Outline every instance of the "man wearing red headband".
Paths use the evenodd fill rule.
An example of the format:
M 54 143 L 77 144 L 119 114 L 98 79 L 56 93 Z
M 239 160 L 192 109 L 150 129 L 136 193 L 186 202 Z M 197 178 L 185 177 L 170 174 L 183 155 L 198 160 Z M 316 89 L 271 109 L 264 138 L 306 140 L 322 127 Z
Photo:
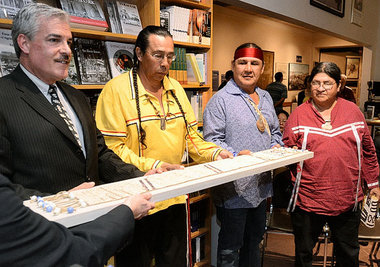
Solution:
M 211 141 L 236 155 L 243 154 L 243 150 L 255 152 L 282 145 L 281 136 L 278 120 L 274 109 L 272 99 L 268 92 L 257 87 L 257 83 L 264 69 L 263 53 L 260 47 L 252 43 L 246 43 L 236 49 L 232 63 L 233 77 L 223 89 L 219 90 L 207 104 L 204 114 L 204 136 L 206 140 Z M 217 212 L 217 217 L 221 224 L 218 243 L 217 266 L 236 266 L 253 267 L 261 266 L 259 245 L 264 234 L 266 217 L 266 199 L 272 195 L 272 186 L 270 172 L 267 172 L 240 179 L 213 189 L 212 193 Z

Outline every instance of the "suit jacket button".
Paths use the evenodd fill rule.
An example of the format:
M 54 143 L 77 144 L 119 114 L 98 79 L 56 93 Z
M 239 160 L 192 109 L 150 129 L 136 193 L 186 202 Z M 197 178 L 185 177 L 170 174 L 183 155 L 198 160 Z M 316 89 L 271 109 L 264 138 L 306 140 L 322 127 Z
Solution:
M 87 181 L 91 181 L 91 178 L 88 176 L 86 177 Z

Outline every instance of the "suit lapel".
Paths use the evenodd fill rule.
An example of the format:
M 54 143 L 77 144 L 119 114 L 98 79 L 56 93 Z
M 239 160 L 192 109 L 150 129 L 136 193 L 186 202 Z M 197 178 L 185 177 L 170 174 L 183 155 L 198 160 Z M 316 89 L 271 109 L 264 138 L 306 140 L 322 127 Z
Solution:
M 57 128 L 63 134 L 73 142 L 79 147 L 75 138 L 67 126 L 65 122 L 54 108 L 40 91 L 36 85 L 29 79 L 19 66 L 15 70 L 11 75 L 15 82 L 15 86 L 17 90 L 23 92 L 21 98 L 32 108 L 43 117 Z

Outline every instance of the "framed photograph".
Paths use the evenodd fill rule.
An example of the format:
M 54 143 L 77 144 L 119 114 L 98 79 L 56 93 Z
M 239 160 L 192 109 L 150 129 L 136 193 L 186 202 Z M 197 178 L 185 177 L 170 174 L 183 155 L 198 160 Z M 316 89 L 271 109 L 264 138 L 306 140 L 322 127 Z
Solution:
M 288 68 L 289 69 L 288 74 L 288 90 L 300 90 L 304 89 L 304 81 L 305 77 L 309 74 L 309 65 L 307 64 L 289 63 Z
M 360 60 L 362 58 L 355 56 L 346 56 L 346 62 L 345 75 L 346 75 L 348 79 L 357 79 L 359 78 L 359 74 Z
M 351 23 L 355 24 L 359 26 L 362 26 L 362 20 L 363 0 L 353 0 L 352 3 L 351 19 Z
M 283 76 L 283 80 L 286 81 L 288 78 L 288 64 L 286 63 L 281 63 L 277 62 L 275 65 L 275 73 L 280 72 L 282 72 Z
M 267 85 L 273 82 L 274 70 L 274 52 L 270 51 L 267 51 L 263 50 L 263 54 L 265 65 L 263 74 L 261 75 L 257 84 L 257 86 L 263 89 L 264 89 L 268 86 Z
M 344 17 L 345 0 L 310 0 L 310 4 L 340 17 Z

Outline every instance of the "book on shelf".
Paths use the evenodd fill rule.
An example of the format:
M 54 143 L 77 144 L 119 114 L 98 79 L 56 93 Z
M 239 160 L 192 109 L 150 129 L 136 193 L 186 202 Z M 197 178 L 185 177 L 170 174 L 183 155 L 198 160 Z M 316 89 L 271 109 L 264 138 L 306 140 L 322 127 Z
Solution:
M 204 11 L 206 12 L 205 17 L 204 23 L 205 25 L 203 28 L 204 31 L 202 39 L 202 44 L 207 45 L 211 45 L 211 29 L 212 31 L 211 25 L 211 21 L 212 15 L 210 11 Z
M 194 112 L 195 117 L 199 124 L 203 122 L 202 103 L 202 94 L 197 91 L 195 92 L 194 92 L 190 99 L 190 102 Z
M 109 22 L 110 31 L 114 33 L 123 33 L 121 26 L 116 0 L 105 0 L 104 3 L 104 8 L 106 12 L 107 16 L 106 17 L 108 24 Z
M 164 10 L 160 10 L 160 26 L 164 28 L 168 31 L 170 31 L 169 24 L 170 26 L 170 14 L 169 12 Z
M 12 72 L 19 63 L 19 59 L 17 58 L 13 44 L 11 33 L 11 30 L 5 29 L 0 29 L 0 62 L 1 72 L 0 76 L 4 76 Z
M 169 31 L 172 35 L 174 41 L 189 42 L 191 42 L 191 34 L 189 25 L 189 21 L 191 21 L 191 10 L 187 8 L 176 6 L 168 6 L 162 9 L 160 9 L 164 12 L 168 12 L 169 14 Z
M 205 10 L 193 9 L 192 12 L 192 42 L 195 43 L 199 44 L 210 45 L 211 43 L 211 12 Z
M 187 82 L 190 83 L 195 83 L 199 84 L 204 83 L 204 82 L 196 57 L 197 56 L 193 53 L 186 53 L 187 73 Z
M 25 5 L 35 2 L 36 1 L 30 0 L 11 0 L 7 1 L 0 1 L 0 18 L 13 19 L 14 17 L 21 8 Z
M 80 80 L 82 84 L 104 84 L 111 79 L 107 57 L 104 51 L 106 50 L 104 42 L 105 41 L 93 39 L 74 38 L 74 50 L 77 61 Z
M 201 83 L 206 83 L 207 81 L 207 54 L 205 53 L 198 53 L 200 54 L 195 54 L 195 58 L 198 65 L 201 77 Z
M 206 250 L 205 243 L 205 239 L 206 235 L 201 235 L 191 240 L 191 247 L 192 263 L 196 263 L 202 261 L 204 258 L 205 260 L 205 248 Z
M 98 0 L 58 0 L 59 6 L 70 15 L 70 23 L 71 27 L 76 28 L 87 29 L 91 30 L 104 31 L 108 30 L 108 24 L 105 18 L 104 13 Z
M 124 34 L 137 35 L 142 30 L 142 26 L 137 6 L 136 5 L 127 3 L 122 1 L 117 1 L 117 7 L 119 15 L 120 24 L 121 24 L 122 31 Z
M 133 56 L 134 44 L 123 43 L 117 42 L 106 41 L 105 44 L 107 52 L 108 57 L 108 61 L 110 65 L 110 67 L 112 78 L 116 77 L 116 76 L 129 70 L 133 67 Z
M 71 59 L 68 71 L 68 77 L 62 80 L 64 82 L 71 85 L 76 85 L 80 84 L 80 81 L 77 68 L 74 57 L 74 55 Z

